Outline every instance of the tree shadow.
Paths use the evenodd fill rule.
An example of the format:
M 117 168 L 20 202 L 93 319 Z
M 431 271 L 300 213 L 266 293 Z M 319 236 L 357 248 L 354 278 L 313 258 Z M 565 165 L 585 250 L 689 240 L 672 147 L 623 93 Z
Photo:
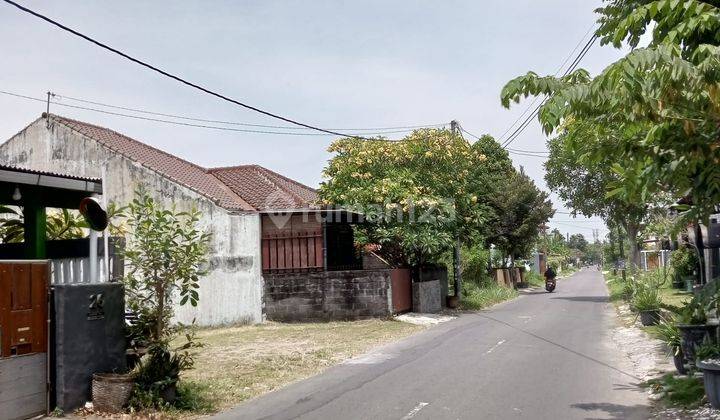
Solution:
M 650 407 L 647 405 L 625 405 L 609 403 L 578 403 L 576 404 L 572 404 L 571 407 L 581 409 L 588 412 L 593 412 L 598 411 L 603 412 L 610 416 L 611 419 L 647 419 L 650 413 L 649 414 Z M 607 419 L 607 417 L 586 417 L 586 420 Z
M 610 302 L 610 298 L 607 296 L 573 296 L 565 297 L 560 296 L 556 297 L 552 297 L 551 299 L 556 300 L 554 299 L 581 302 L 589 302 L 602 303 L 606 303 Z

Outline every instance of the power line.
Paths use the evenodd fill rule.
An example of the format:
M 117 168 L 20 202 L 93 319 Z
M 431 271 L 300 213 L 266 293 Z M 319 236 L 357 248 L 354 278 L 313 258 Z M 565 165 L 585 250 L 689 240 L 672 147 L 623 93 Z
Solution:
M 506 149 L 509 153 L 524 156 L 534 157 L 541 158 L 547 158 L 547 155 L 540 155 L 536 153 L 549 153 L 547 152 L 535 152 L 516 149 Z M 468 131 L 461 127 L 460 128 L 461 131 L 476 139 L 476 140 L 480 140 L 480 137 Z
M 530 123 L 538 115 L 540 108 L 547 102 L 547 97 L 535 108 L 532 114 L 528 116 L 522 124 L 503 142 L 502 146 L 506 148 L 510 144 L 517 139 L 517 138 L 527 127 Z M 579 64 L 590 49 L 598 37 L 595 33 L 588 41 L 580 52 L 563 74 L 562 77 L 564 77 L 571 73 Z
M 182 78 L 143 61 L 108 45 L 96 40 L 89 36 L 81 33 L 37 12 L 23 6 L 11 0 L 2 0 L 7 3 L 21 10 L 45 21 L 61 29 L 85 40 L 99 47 L 111 52 L 137 64 L 178 82 L 215 97 L 261 114 L 295 125 L 321 132 L 342 137 L 360 137 L 358 136 L 352 136 L 333 130 L 325 129 L 297 121 L 290 118 L 279 115 L 242 102 Z
M 595 22 L 593 22 L 586 32 L 578 42 L 572 50 L 566 57 L 555 72 L 554 75 L 557 76 L 568 61 L 575 53 L 585 39 L 595 26 Z M 501 135 L 497 140 L 502 143 L 503 139 L 507 134 L 527 113 L 537 101 L 540 97 L 535 97 L 533 100 L 526 108 L 523 112 Z
M 84 99 L 72 97 L 60 94 L 53 95 L 61 99 L 66 99 L 83 103 L 116 109 L 135 112 L 139 113 L 199 122 L 218 124 L 265 128 L 296 130 L 309 130 L 304 127 L 255 124 L 249 123 L 208 119 L 158 112 L 135 108 L 115 105 Z M 328 128 L 332 130 L 363 131 L 375 131 L 398 130 L 402 129 L 409 130 L 423 128 L 436 128 L 446 125 L 446 122 L 441 124 L 384 127 L 364 128 Z
M 284 132 L 265 130 L 244 129 L 200 124 L 189 123 L 174 121 L 151 117 L 147 117 L 122 113 L 88 107 L 66 104 L 55 101 L 50 101 L 50 104 L 68 108 L 84 110 L 122 117 L 146 121 L 157 122 L 165 124 L 225 131 L 249 133 L 262 134 L 268 134 L 298 136 L 325 136 L 334 134 L 322 133 L 292 132 Z M 42 99 L 0 90 L 0 94 L 21 98 L 43 103 L 47 103 L 47 99 Z M 396 131 L 388 131 L 377 133 L 364 133 L 364 135 L 369 135 L 376 134 L 380 135 L 406 132 L 409 130 L 400 130 Z M 363 137 L 359 137 L 349 133 L 346 137 L 353 137 L 365 140 L 385 140 L 383 139 L 370 139 Z

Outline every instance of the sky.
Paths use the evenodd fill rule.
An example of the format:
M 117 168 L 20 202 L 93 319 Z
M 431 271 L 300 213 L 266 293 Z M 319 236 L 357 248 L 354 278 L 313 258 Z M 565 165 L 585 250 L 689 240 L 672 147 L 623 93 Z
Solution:
M 518 119 L 530 101 L 505 109 L 500 104 L 500 92 L 505 82 L 528 71 L 553 75 L 594 24 L 600 0 L 366 1 L 143 1 L 101 2 L 57 0 L 18 1 L 23 5 L 145 61 L 256 107 L 316 126 L 331 128 L 362 128 L 446 124 L 455 119 L 471 134 L 501 136 Z M 3 2 L 0 6 L 0 90 L 42 99 L 51 90 L 62 104 L 87 106 L 67 98 L 77 98 L 119 106 L 207 119 L 269 125 L 285 124 L 194 90 L 123 59 L 56 28 Z M 259 164 L 316 188 L 322 180 L 322 171 L 331 155 L 325 150 L 335 137 L 320 135 L 298 136 L 223 131 L 165 124 L 52 105 L 50 112 L 102 125 L 206 167 Z M 0 94 L 0 140 L 8 139 L 44 112 L 45 103 Z M 601 220 L 558 214 L 550 221 L 550 227 L 592 238 L 594 228 L 607 233 Z M 594 75 L 622 56 L 623 51 L 595 44 L 580 64 Z M 512 149 L 545 150 L 546 138 L 536 120 L 511 145 Z M 515 166 L 521 166 L 545 190 L 543 158 L 512 155 Z M 550 196 L 558 212 L 569 212 L 554 193 Z

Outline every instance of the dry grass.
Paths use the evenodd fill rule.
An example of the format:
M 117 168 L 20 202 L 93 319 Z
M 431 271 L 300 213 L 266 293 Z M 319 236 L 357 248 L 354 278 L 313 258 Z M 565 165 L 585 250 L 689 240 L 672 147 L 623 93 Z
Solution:
M 330 366 L 367 351 L 372 347 L 404 337 L 423 329 L 418 326 L 390 320 L 365 320 L 367 321 L 290 324 L 278 323 L 199 330 L 197 337 L 204 345 L 197 358 L 195 369 L 183 373 L 183 380 L 196 388 L 215 410 L 219 410 L 230 407 L 248 399 L 276 389 L 295 381 L 318 373 Z

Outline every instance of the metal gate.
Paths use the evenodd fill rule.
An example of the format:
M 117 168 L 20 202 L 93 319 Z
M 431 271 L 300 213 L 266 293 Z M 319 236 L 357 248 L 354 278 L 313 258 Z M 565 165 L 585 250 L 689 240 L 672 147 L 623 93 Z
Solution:
M 393 313 L 398 313 L 410 311 L 412 308 L 412 288 L 411 273 L 410 269 L 391 269 L 392 305 L 392 309 Z
M 47 383 L 48 297 L 49 261 L 0 261 L 0 411 L 3 419 L 24 419 L 47 412 Z

